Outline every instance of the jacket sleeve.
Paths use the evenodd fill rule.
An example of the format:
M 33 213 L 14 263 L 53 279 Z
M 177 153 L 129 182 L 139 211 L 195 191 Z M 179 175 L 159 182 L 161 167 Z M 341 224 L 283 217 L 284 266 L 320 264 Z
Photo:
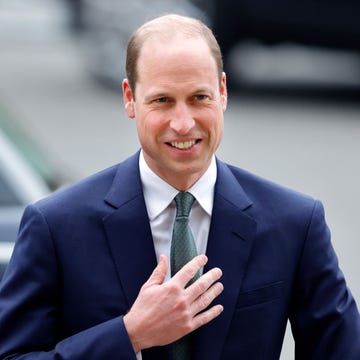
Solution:
M 62 359 L 80 360 L 105 359 L 118 359 L 137 360 L 134 352 L 121 316 L 105 321 L 68 337 L 62 336 L 61 315 L 61 308 L 60 275 L 55 248 L 50 231 L 45 219 L 35 206 L 29 206 L 25 211 L 20 227 L 19 234 L 12 257 L 0 286 L 0 359 L 35 359 L 39 360 Z
M 297 279 L 293 295 L 290 317 L 293 335 L 295 340 L 295 349 L 296 359 L 325 359 L 329 360 L 342 359 L 355 360 L 360 359 L 360 318 L 358 309 L 350 291 L 347 287 L 344 277 L 338 266 L 338 261 L 330 240 L 330 232 L 325 222 L 323 207 L 320 202 L 316 202 L 308 229 L 297 274 Z

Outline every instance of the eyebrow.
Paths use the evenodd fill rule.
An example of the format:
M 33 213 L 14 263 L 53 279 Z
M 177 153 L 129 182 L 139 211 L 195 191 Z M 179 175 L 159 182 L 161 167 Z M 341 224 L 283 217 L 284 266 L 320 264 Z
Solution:
M 160 90 L 155 90 L 147 95 L 144 96 L 144 101 L 147 102 L 151 101 L 151 100 L 160 98 L 165 97 L 172 97 L 171 92 L 166 90 L 158 89 Z M 196 87 L 190 91 L 190 95 L 195 95 L 199 94 L 206 93 L 213 95 L 215 91 L 211 88 L 207 86 L 198 86 L 200 87 Z
M 168 94 L 163 91 L 159 92 L 155 91 L 151 93 L 150 93 L 144 97 L 145 102 L 152 101 L 150 100 L 164 97 L 169 97 L 169 94 Z

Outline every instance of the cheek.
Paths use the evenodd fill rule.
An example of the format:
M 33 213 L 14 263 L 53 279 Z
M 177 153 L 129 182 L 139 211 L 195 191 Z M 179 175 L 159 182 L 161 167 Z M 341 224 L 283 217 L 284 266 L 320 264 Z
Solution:
M 214 134 L 212 135 L 216 137 L 221 137 L 223 132 L 224 124 L 223 112 L 219 111 L 213 111 L 206 114 L 205 113 L 204 119 L 206 119 L 204 124 L 205 128 L 206 126 L 210 132 Z
M 157 115 L 151 112 L 137 118 L 137 129 L 139 136 L 143 141 L 147 142 L 151 141 L 151 139 L 160 135 L 164 126 L 162 121 L 161 120 L 160 116 Z
M 217 126 L 216 135 L 215 134 L 216 138 L 216 148 L 218 147 L 222 139 L 223 135 L 224 128 L 223 123 L 223 119 L 221 122 L 220 120 Z
M 224 124 L 223 113 L 218 113 L 217 116 L 214 116 L 212 125 L 211 126 L 211 133 L 213 145 L 215 150 L 217 149 L 222 139 L 224 130 Z

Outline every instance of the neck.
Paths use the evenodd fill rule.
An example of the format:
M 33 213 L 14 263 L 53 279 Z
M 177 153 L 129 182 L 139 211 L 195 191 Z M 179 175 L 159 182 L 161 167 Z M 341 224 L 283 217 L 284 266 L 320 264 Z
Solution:
M 164 182 L 165 181 L 179 191 L 186 191 L 192 187 L 199 179 L 203 174 L 199 175 L 194 176 L 196 175 L 191 176 L 187 175 L 182 178 L 181 176 L 177 176 L 176 178 L 171 179 L 163 178 Z

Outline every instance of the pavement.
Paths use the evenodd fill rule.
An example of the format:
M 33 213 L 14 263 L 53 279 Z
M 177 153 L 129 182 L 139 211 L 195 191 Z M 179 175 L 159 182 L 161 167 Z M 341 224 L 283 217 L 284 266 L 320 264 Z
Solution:
M 3 0 L 0 4 L 0 104 L 11 116 L 14 122 L 34 140 L 65 178 L 72 182 L 122 160 L 139 148 L 134 121 L 127 118 L 123 109 L 120 88 L 110 90 L 98 85 L 87 73 L 80 44 L 65 31 L 66 12 L 55 0 Z M 360 263 L 357 258 L 360 251 L 360 241 L 358 228 L 360 195 L 360 101 L 358 83 L 355 74 L 350 84 L 341 83 L 338 87 L 326 87 L 320 92 L 310 86 L 306 91 L 281 86 L 271 92 L 268 83 L 263 87 L 250 86 L 245 92 L 230 94 L 223 142 L 218 152 L 220 158 L 287 186 L 309 194 L 323 201 L 336 250 L 343 270 L 354 295 L 360 304 Z M 281 359 L 286 360 L 293 358 L 293 345 L 288 331 Z

